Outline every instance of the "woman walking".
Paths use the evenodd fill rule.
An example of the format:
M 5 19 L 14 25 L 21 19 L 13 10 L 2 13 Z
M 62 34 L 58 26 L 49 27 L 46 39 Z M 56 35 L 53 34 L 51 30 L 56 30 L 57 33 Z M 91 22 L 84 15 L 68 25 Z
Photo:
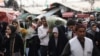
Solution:
M 6 34 L 4 38 L 5 45 L 5 49 L 6 51 L 4 55 L 5 56 L 24 56 L 24 46 L 23 41 L 19 34 L 16 33 L 16 28 L 14 26 L 8 25 L 6 29 Z

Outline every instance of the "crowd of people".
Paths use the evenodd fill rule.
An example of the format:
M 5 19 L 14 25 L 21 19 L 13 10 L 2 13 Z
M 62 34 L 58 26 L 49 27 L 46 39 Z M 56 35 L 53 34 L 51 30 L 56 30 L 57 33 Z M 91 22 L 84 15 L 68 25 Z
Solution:
M 82 20 L 77 21 L 73 20 L 68 20 L 66 26 L 64 25 L 55 25 L 52 30 L 51 28 L 50 30 L 49 25 L 47 22 L 46 17 L 42 17 L 39 21 L 39 19 L 35 19 L 33 21 L 31 17 L 28 17 L 25 21 L 25 22 L 20 21 L 20 22 L 16 20 L 12 21 L 12 23 L 8 24 L 10 23 L 4 22 L 0 22 L 0 56 L 25 56 L 23 55 L 28 56 L 100 56 L 100 24 L 96 22 L 96 20 L 94 16 L 93 15 L 89 17 L 89 22 L 85 21 L 80 21 Z

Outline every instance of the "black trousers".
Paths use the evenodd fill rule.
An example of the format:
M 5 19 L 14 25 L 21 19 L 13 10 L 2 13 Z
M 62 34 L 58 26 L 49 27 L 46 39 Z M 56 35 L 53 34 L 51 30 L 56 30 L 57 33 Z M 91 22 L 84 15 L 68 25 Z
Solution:
M 40 46 L 40 50 L 41 56 L 47 56 L 47 52 L 48 48 L 47 46 Z
M 3 56 L 1 53 L 0 56 Z

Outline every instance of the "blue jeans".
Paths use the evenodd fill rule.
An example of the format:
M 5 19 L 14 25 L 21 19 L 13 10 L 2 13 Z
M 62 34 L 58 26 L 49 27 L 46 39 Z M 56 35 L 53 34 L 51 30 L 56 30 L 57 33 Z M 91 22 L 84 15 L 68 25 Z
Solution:
M 47 51 L 48 47 L 46 46 L 40 46 L 40 50 L 41 56 L 47 56 Z
M 26 56 L 28 56 L 29 50 L 29 48 L 26 48 Z
M 38 50 L 38 52 L 39 56 L 41 56 L 40 50 Z

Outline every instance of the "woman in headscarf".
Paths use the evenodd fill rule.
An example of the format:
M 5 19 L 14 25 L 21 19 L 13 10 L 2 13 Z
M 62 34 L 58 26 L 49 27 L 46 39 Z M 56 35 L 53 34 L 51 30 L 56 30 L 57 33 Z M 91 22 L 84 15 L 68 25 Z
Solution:
M 2 35 L 4 36 L 5 35 L 5 31 L 8 24 L 7 22 L 1 22 L 1 25 L 0 30 Z
M 5 48 L 6 52 L 5 52 L 4 56 L 24 56 L 24 46 L 23 41 L 19 34 L 16 33 L 16 28 L 14 26 L 8 25 L 6 28 L 6 32 L 4 40 L 5 44 Z
M 65 35 L 65 31 L 64 33 L 63 30 L 60 30 L 64 27 L 54 27 L 53 32 L 53 34 L 50 38 L 48 46 L 48 50 L 49 56 L 60 56 L 65 46 L 68 41 L 68 40 Z
M 8 24 L 7 22 L 0 22 L 0 55 L 3 56 L 4 54 L 4 38 L 6 27 Z
M 4 55 L 3 50 L 3 37 L 1 33 L 2 27 L 2 25 L 0 21 L 0 56 L 3 56 Z
M 38 53 L 38 52 L 40 45 L 40 41 L 35 30 L 36 26 L 33 26 L 30 22 L 29 27 L 27 30 L 28 33 L 27 34 L 25 39 L 26 41 L 26 47 L 25 52 L 26 50 L 26 56 L 39 56 Z
M 17 28 L 16 31 L 20 36 L 21 34 L 21 36 L 23 40 L 24 41 L 25 41 L 25 37 L 27 33 L 27 30 L 24 28 L 22 28 L 17 20 L 13 20 L 12 23 L 13 26 Z
M 3 42 L 2 44 L 3 40 L 2 38 L 3 38 L 0 32 L 0 56 L 3 56 L 4 55 L 3 50 Z

